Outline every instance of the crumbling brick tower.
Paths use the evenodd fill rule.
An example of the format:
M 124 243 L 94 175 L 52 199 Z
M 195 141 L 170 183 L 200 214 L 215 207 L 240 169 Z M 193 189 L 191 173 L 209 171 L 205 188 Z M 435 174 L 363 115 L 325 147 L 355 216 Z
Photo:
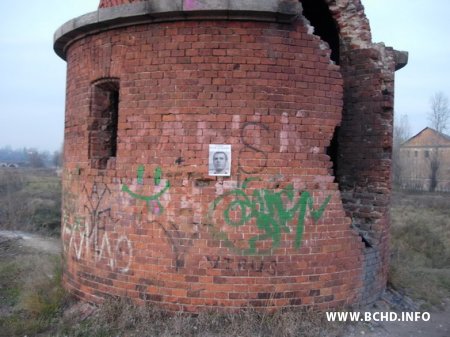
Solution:
M 67 288 L 81 299 L 97 302 L 110 295 L 126 296 L 138 302 L 152 302 L 170 310 L 196 311 L 210 308 L 271 307 L 308 305 L 324 308 L 371 302 L 385 289 L 387 271 L 394 72 L 406 64 L 407 55 L 371 41 L 369 26 L 360 0 L 151 0 L 147 1 L 101 0 L 99 10 L 68 22 L 56 32 L 55 50 L 68 64 L 63 181 L 63 237 L 65 260 L 64 281 Z M 208 168 L 216 163 L 211 148 L 224 159 L 229 168 L 219 175 Z

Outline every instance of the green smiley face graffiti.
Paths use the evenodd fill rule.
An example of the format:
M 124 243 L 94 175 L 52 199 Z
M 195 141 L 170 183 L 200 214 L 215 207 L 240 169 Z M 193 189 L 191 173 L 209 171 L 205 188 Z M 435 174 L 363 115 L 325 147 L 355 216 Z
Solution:
M 165 186 L 161 188 L 158 192 L 152 195 L 142 195 L 131 191 L 128 185 L 122 185 L 122 191 L 127 193 L 133 198 L 145 201 L 147 205 L 148 210 L 154 214 L 159 215 L 163 213 L 164 209 L 159 199 L 163 195 L 169 190 L 170 186 L 170 182 L 167 180 Z M 162 171 L 160 167 L 157 167 L 154 171 L 153 177 L 155 187 L 159 188 L 161 181 Z M 144 166 L 140 165 L 137 170 L 137 184 L 143 184 L 143 178 L 145 170 Z

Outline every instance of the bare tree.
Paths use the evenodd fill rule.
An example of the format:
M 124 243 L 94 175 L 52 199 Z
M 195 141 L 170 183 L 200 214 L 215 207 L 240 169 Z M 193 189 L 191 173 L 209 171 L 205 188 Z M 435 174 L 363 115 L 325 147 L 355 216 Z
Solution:
M 432 150 L 430 155 L 429 156 L 430 173 L 429 177 L 430 181 L 429 191 L 433 192 L 435 191 L 438 184 L 438 179 L 439 169 L 441 164 L 441 160 L 439 152 L 439 148 L 435 146 Z
M 57 150 L 58 151 L 54 151 L 52 158 L 52 162 L 53 166 L 57 168 L 62 166 L 62 152 Z
M 450 111 L 448 103 L 448 99 L 446 95 L 441 92 L 436 92 L 430 99 L 431 110 L 428 115 L 431 127 L 437 131 L 441 133 L 446 132 L 450 118 Z M 430 172 L 429 176 L 430 182 L 429 191 L 434 192 L 438 184 L 439 176 L 439 169 L 441 165 L 440 151 L 439 150 L 438 144 L 432 144 L 432 148 L 428 157 L 428 161 L 430 166 Z
M 30 166 L 34 168 L 41 168 L 45 166 L 44 156 L 43 154 L 38 152 L 37 150 L 32 149 L 28 151 L 28 161 Z
M 430 99 L 431 110 L 428 115 L 429 120 L 432 128 L 441 133 L 445 132 L 448 127 L 450 116 L 450 110 L 448 104 L 448 97 L 441 92 L 436 92 Z
M 411 130 L 408 117 L 405 113 L 398 118 L 395 119 L 394 124 L 394 146 L 399 146 L 411 137 Z
M 394 185 L 401 185 L 402 178 L 404 169 L 400 154 L 400 148 L 403 143 L 409 139 L 411 135 L 411 131 L 409 122 L 407 114 L 395 119 L 394 124 L 392 159 L 393 179 Z

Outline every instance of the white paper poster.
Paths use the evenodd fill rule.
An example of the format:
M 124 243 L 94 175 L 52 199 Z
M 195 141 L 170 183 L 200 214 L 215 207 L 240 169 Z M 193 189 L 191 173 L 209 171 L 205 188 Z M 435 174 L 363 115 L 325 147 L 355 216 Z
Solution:
M 231 166 L 231 145 L 221 144 L 209 144 L 209 176 L 230 176 Z

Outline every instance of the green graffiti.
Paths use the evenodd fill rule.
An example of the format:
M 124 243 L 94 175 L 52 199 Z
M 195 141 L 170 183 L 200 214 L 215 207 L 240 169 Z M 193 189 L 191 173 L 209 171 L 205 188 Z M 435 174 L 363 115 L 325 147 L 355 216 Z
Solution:
M 145 201 L 149 210 L 154 214 L 158 215 L 163 213 L 163 207 L 159 199 L 163 194 L 165 194 L 170 187 L 170 182 L 167 180 L 165 186 L 155 194 L 151 195 L 143 195 L 135 193 L 130 190 L 128 185 L 122 185 L 122 191 L 127 193 L 133 198 L 140 200 Z M 155 186 L 159 186 L 161 181 L 162 172 L 161 168 L 157 167 L 154 171 L 154 178 Z M 139 166 L 137 173 L 137 182 L 143 181 L 144 170 L 145 170 L 144 166 Z
M 140 165 L 137 170 L 137 183 L 141 185 L 143 184 L 143 176 L 145 171 L 145 167 L 142 165 Z
M 160 183 L 161 178 L 162 174 L 162 171 L 160 167 L 157 167 L 154 172 L 154 182 L 155 186 L 158 186 Z
M 248 195 L 245 190 L 250 182 L 258 179 L 253 178 L 245 180 L 241 188 L 234 189 L 215 199 L 210 206 L 209 213 L 209 219 L 211 224 L 213 213 L 225 198 L 232 197 L 232 199 L 227 205 L 223 205 L 223 217 L 227 225 L 235 227 L 245 226 L 254 218 L 258 229 L 264 233 L 250 238 L 248 241 L 248 248 L 244 249 L 238 249 L 228 237 L 227 233 L 220 231 L 215 233 L 216 238 L 224 241 L 226 245 L 239 253 L 243 255 L 265 255 L 269 254 L 280 245 L 282 233 L 289 233 L 290 231 L 288 224 L 298 214 L 294 245 L 296 249 L 300 248 L 304 230 L 304 224 L 308 209 L 314 222 L 317 222 L 321 217 L 332 196 L 328 196 L 319 208 L 314 208 L 313 199 L 308 191 L 303 191 L 294 203 L 295 193 L 293 186 L 289 185 L 279 192 L 266 189 L 255 189 L 251 195 Z M 273 246 L 269 249 L 257 250 L 257 242 L 270 239 Z M 292 205 L 291 207 L 285 207 L 285 201 Z

